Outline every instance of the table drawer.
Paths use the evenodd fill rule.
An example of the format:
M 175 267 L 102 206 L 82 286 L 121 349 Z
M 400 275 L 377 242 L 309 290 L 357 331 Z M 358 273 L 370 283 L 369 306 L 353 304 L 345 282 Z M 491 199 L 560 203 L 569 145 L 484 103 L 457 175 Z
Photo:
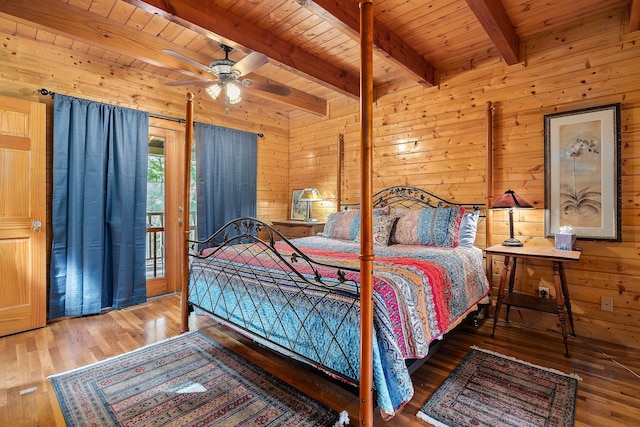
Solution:
M 325 223 L 321 222 L 285 221 L 273 221 L 273 227 L 288 239 L 311 236 L 323 231 Z

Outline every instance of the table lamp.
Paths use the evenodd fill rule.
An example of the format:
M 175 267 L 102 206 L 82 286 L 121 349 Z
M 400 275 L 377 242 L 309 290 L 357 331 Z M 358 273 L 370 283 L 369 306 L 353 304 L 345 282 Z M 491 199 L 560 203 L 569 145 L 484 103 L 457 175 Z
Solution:
M 318 221 L 315 219 L 311 218 L 311 203 L 317 201 L 322 201 L 323 199 L 318 189 L 314 188 L 305 188 L 298 199 L 298 201 L 305 202 L 307 203 L 307 207 L 304 221 L 308 222 L 313 221 Z
M 513 191 L 509 189 L 496 201 L 492 205 L 489 209 L 509 209 L 509 215 L 510 237 L 501 244 L 504 246 L 523 246 L 522 242 L 514 238 L 513 213 L 514 208 L 523 209 L 533 209 L 534 207 L 521 197 L 519 196 Z

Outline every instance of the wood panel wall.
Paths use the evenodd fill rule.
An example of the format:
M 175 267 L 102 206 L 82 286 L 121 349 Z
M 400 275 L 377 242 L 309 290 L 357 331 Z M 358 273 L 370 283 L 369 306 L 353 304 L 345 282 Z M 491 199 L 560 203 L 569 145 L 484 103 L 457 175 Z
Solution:
M 640 217 L 639 196 L 640 170 L 638 166 L 640 150 L 640 32 L 627 33 L 627 11 L 601 14 L 554 31 L 544 31 L 524 41 L 524 62 L 507 68 L 503 63 L 483 65 L 453 78 L 441 77 L 440 86 L 426 89 L 415 86 L 404 88 L 386 88 L 386 94 L 376 102 L 374 117 L 374 190 L 393 185 L 416 185 L 457 201 L 484 203 L 486 195 L 485 170 L 485 104 L 490 100 L 494 106 L 494 195 L 498 196 L 508 188 L 512 188 L 537 208 L 516 212 L 515 232 L 526 245 L 553 245 L 553 239 L 544 238 L 544 150 L 543 119 L 545 114 L 619 102 L 622 106 L 622 243 L 578 241 L 583 253 L 580 263 L 566 266 L 578 336 L 595 338 L 640 348 Z M 334 210 L 336 184 L 338 135 L 344 134 L 345 146 L 341 203 L 357 203 L 359 199 L 359 113 L 357 103 L 333 103 L 329 119 L 303 118 L 292 120 L 290 156 L 290 188 L 317 186 L 328 200 L 314 205 L 315 215 L 322 218 Z M 524 292 L 537 293 L 539 285 L 553 289 L 550 266 L 529 260 L 517 273 L 517 288 Z M 538 328 L 558 329 L 555 316 L 522 310 L 520 319 Z M 493 214 L 493 245 L 508 237 L 508 215 L 498 211 Z M 493 261 L 492 285 L 497 286 L 503 260 L 497 256 Z M 613 313 L 600 310 L 600 296 L 613 297 Z M 482 233 L 476 243 L 484 246 Z

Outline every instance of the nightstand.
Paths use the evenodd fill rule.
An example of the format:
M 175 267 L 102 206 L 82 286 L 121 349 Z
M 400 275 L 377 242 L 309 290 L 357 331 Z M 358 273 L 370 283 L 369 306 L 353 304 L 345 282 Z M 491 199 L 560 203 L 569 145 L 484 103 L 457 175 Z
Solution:
M 565 347 L 565 356 L 569 357 L 567 334 L 567 316 L 571 327 L 571 334 L 575 336 L 569 291 L 566 281 L 563 262 L 579 262 L 581 251 L 559 250 L 553 247 L 539 246 L 530 246 L 512 247 L 499 244 L 485 249 L 486 254 L 504 256 L 504 263 L 497 297 L 492 334 L 493 338 L 502 303 L 507 305 L 506 321 L 508 319 L 510 306 L 514 306 L 528 309 L 557 314 L 559 319 Z M 553 279 L 556 299 L 546 299 L 531 295 L 519 294 L 513 292 L 515 273 L 518 258 L 525 259 L 540 259 L 552 262 L 553 266 Z M 508 279 L 508 294 L 504 294 L 505 287 Z
M 303 221 L 288 220 L 284 221 L 272 221 L 273 227 L 288 239 L 311 236 L 323 231 L 325 223 L 324 222 L 310 221 Z

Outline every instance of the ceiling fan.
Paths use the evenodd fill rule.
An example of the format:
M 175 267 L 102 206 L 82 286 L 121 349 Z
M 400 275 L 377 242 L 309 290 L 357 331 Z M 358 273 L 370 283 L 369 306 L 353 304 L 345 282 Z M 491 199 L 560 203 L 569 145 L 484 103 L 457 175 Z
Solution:
M 239 86 L 248 87 L 283 96 L 291 94 L 291 89 L 285 86 L 261 81 L 254 81 L 243 77 L 268 62 L 266 55 L 258 52 L 253 52 L 237 62 L 229 59 L 229 54 L 233 48 L 221 43 L 219 45 L 225 53 L 225 58 L 214 60 L 207 66 L 196 61 L 178 52 L 163 48 L 164 52 L 213 75 L 216 79 L 207 79 L 180 81 L 165 83 L 169 86 L 175 86 L 199 84 L 209 84 L 205 90 L 215 101 L 224 91 L 224 100 L 227 114 L 229 105 L 238 104 L 241 100 L 241 90 Z

